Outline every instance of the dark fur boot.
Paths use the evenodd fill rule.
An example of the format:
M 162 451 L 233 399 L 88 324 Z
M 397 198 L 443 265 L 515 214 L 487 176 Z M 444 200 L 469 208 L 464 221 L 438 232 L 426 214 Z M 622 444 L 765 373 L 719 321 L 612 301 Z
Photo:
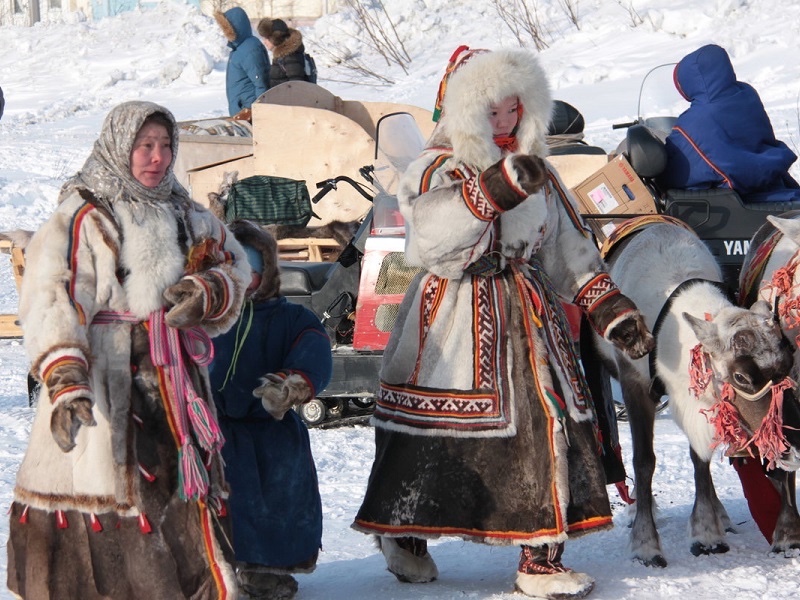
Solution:
M 257 565 L 239 566 L 237 573 L 237 578 L 241 600 L 290 600 L 294 598 L 298 589 L 297 581 L 290 575 L 267 572 Z

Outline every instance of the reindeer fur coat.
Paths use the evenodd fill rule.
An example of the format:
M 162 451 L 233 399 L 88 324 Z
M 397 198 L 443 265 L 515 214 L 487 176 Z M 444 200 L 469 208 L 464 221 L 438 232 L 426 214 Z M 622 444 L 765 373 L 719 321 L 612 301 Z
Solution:
M 186 277 L 203 282 L 207 311 L 200 324 L 211 337 L 228 329 L 237 318 L 250 272 L 242 248 L 219 220 L 188 197 L 169 171 L 157 188 L 145 188 L 131 177 L 128 161 L 134 139 L 145 118 L 158 111 L 172 120 L 173 163 L 179 135 L 169 112 L 147 102 L 129 102 L 114 109 L 107 118 L 95 148 L 80 173 L 66 184 L 55 212 L 35 235 L 28 247 L 20 307 L 26 349 L 32 363 L 32 373 L 43 382 L 27 451 L 18 472 L 11 511 L 8 550 L 8 586 L 24 598 L 138 599 L 145 598 L 227 599 L 236 590 L 224 508 L 226 492 L 219 455 L 198 450 L 208 467 L 209 491 L 199 499 L 182 500 L 178 490 L 179 441 L 170 396 L 174 382 L 168 368 L 154 365 L 151 350 L 153 333 L 148 318 L 167 307 L 163 292 Z M 57 445 L 50 424 L 56 409 L 81 398 L 91 399 L 95 426 L 80 426 L 68 452 Z M 185 357 L 186 374 L 198 395 L 212 402 L 206 369 Z
M 597 248 L 577 214 L 573 200 L 552 168 L 545 188 L 504 213 L 485 196 L 478 180 L 480 173 L 503 158 L 488 121 L 489 106 L 516 94 L 523 110 L 516 134 L 520 152 L 544 157 L 551 102 L 547 81 L 534 55 L 522 50 L 502 50 L 472 57 L 448 82 L 441 119 L 421 156 L 409 166 L 401 181 L 397 199 L 406 222 L 406 260 L 427 270 L 415 279 L 405 297 L 384 356 L 375 418 L 377 451 L 368 490 L 353 527 L 367 533 L 428 538 L 449 534 L 488 544 L 543 544 L 563 541 L 566 537 L 612 526 L 600 457 L 595 412 L 577 364 L 561 300 L 588 307 L 583 294 L 602 280 L 607 290 L 616 289 L 607 277 Z M 599 330 L 606 331 L 619 315 L 588 312 Z M 491 269 L 477 274 L 474 266 L 486 263 Z

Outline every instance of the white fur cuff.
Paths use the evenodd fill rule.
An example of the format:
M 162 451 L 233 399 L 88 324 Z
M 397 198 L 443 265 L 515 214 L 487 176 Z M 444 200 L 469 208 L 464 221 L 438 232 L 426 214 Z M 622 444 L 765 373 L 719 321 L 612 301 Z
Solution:
M 94 403 L 94 397 L 91 388 L 87 385 L 76 385 L 67 387 L 60 391 L 55 398 L 50 397 L 53 408 L 78 398 L 84 398 L 88 399 Z

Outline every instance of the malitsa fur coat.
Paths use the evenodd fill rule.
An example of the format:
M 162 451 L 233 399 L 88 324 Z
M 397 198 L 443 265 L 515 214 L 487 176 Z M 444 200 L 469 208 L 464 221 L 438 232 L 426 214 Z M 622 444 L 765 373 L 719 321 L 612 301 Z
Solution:
M 524 50 L 504 50 L 474 56 L 448 81 L 441 120 L 420 157 L 410 165 L 401 180 L 398 199 L 406 224 L 406 261 L 425 268 L 408 289 L 383 358 L 379 395 L 373 422 L 376 428 L 376 455 L 366 495 L 353 527 L 369 534 L 431 538 L 448 534 L 483 543 L 541 545 L 612 526 L 593 404 L 578 366 L 561 301 L 583 304 L 597 328 L 605 332 L 620 315 L 594 313 L 584 295 L 602 281 L 606 291 L 615 293 L 594 242 L 577 214 L 574 201 L 552 168 L 545 188 L 505 213 L 488 199 L 478 180 L 480 173 L 503 157 L 494 142 L 488 117 L 490 106 L 509 96 L 518 96 L 523 112 L 516 134 L 520 152 L 545 157 L 545 136 L 551 108 L 550 90 L 534 55 Z
M 83 170 L 67 187 L 53 215 L 35 235 L 27 249 L 20 307 L 26 349 L 32 362 L 32 373 L 43 382 L 26 454 L 18 472 L 11 511 L 8 550 L 8 587 L 25 599 L 135 600 L 160 598 L 209 600 L 236 597 L 226 502 L 227 493 L 219 453 L 205 451 L 193 440 L 207 471 L 208 489 L 198 497 L 183 499 L 180 489 L 178 415 L 169 399 L 177 382 L 168 366 L 154 365 L 152 316 L 165 309 L 164 290 L 186 277 L 196 278 L 206 285 L 207 311 L 200 325 L 211 337 L 230 328 L 238 316 L 250 271 L 242 248 L 217 218 L 189 198 L 168 173 L 162 187 L 143 191 L 153 197 L 137 199 L 126 161 L 133 139 L 147 115 L 163 110 L 155 104 L 135 102 L 115 108 Z M 51 432 L 51 418 L 56 408 L 77 398 L 90 398 L 96 425 L 79 427 L 72 450 L 63 451 Z M 206 368 L 191 360 L 184 344 L 185 377 L 213 409 Z M 107 169 L 115 156 L 118 160 L 115 177 Z M 173 122 L 173 151 L 177 150 L 177 132 Z

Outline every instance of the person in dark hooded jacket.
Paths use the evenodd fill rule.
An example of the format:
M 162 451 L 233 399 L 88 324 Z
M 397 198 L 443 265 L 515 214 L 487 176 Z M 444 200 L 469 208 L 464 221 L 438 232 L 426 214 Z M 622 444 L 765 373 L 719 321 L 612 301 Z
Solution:
M 245 11 L 239 7 L 234 7 L 222 13 L 217 11 L 214 16 L 228 41 L 231 50 L 226 71 L 226 90 L 229 114 L 234 117 L 250 108 L 253 102 L 270 87 L 270 66 L 268 53 L 257 37 L 253 35 L 250 21 Z
M 305 51 L 301 31 L 288 27 L 284 20 L 264 18 L 258 24 L 257 31 L 264 40 L 265 45 L 272 53 L 273 58 L 270 73 L 270 87 L 274 87 L 282 83 L 295 80 L 309 81 L 305 68 Z
M 229 332 L 214 339 L 215 358 L 208 369 L 220 426 L 226 440 L 222 449 L 226 478 L 230 486 L 230 509 L 240 598 L 287 600 L 295 595 L 297 583 L 291 574 L 314 571 L 321 543 L 322 515 L 320 494 L 307 428 L 291 405 L 309 401 L 328 384 L 332 373 L 330 341 L 318 317 L 306 307 L 292 303 L 280 295 L 277 243 L 270 234 L 248 220 L 234 220 L 228 227 L 243 246 L 252 270 L 252 282 L 246 293 L 242 317 Z
M 668 162 L 659 182 L 666 188 L 689 189 L 727 188 L 735 190 L 747 203 L 800 200 L 800 186 L 789 174 L 789 167 L 798 159 L 786 144 L 776 139 L 772 126 L 757 91 L 747 83 L 738 81 L 727 52 L 721 46 L 709 44 L 685 56 L 674 69 L 674 82 L 680 94 L 692 104 L 681 114 L 666 141 Z

